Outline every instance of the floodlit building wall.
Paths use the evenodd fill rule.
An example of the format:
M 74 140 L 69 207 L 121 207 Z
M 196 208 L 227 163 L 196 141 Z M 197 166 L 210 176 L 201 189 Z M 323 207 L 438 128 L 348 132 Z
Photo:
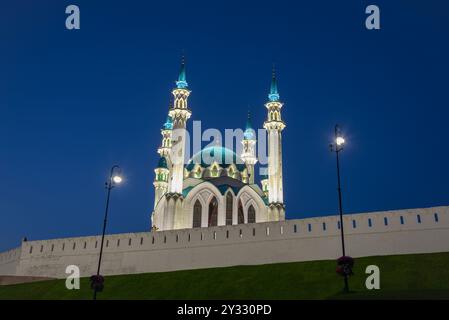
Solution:
M 314 260 L 337 259 L 341 254 L 340 231 L 338 227 L 338 216 L 321 217 L 273 222 L 163 231 L 108 235 L 105 239 L 101 273 L 105 275 L 153 272 L 219 267 L 238 265 L 251 265 Z M 420 209 L 401 210 L 345 215 L 344 223 L 347 254 L 353 257 L 422 253 L 449 252 L 449 206 Z M 24 242 L 19 248 L 0 253 L 0 275 L 42 276 L 64 278 L 67 265 L 77 265 L 80 269 L 82 278 L 95 274 L 99 255 L 101 236 L 93 236 Z
M 20 261 L 21 255 L 21 247 L 19 247 L 0 253 L 0 275 L 15 275 Z

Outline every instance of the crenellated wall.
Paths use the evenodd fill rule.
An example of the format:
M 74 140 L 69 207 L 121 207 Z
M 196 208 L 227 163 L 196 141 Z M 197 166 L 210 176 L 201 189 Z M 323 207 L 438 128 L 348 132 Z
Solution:
M 338 216 L 322 217 L 262 223 L 179 230 L 108 235 L 105 239 L 102 274 L 119 274 L 153 272 L 228 266 L 237 265 L 249 265 L 311 260 L 334 259 L 341 255 L 340 232 L 338 228 Z M 347 253 L 354 257 L 382 255 L 441 252 L 449 251 L 449 206 L 419 209 L 401 210 L 345 215 L 344 222 Z M 67 266 L 73 264 L 79 266 L 82 276 L 90 276 L 96 272 L 101 236 L 82 237 L 23 242 L 19 248 L 0 253 L 0 275 L 24 275 L 29 276 L 66 277 L 65 270 Z

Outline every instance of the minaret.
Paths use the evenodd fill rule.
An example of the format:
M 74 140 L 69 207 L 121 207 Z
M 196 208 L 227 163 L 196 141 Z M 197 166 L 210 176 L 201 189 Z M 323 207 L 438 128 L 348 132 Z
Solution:
M 155 188 L 155 203 L 154 205 L 155 207 L 160 198 L 162 196 L 169 190 L 169 185 L 171 178 L 170 172 L 171 164 L 170 156 L 172 144 L 172 138 L 173 122 L 170 116 L 168 114 L 166 121 L 163 125 L 161 131 L 162 138 L 161 145 L 157 151 L 160 155 L 159 166 L 155 170 L 156 175 L 154 184 Z M 161 188 L 161 184 L 156 185 L 156 180 L 159 181 L 158 174 L 161 172 L 160 167 L 162 159 L 163 159 L 165 165 L 162 168 L 167 169 L 166 186 L 164 184 L 164 192 L 157 195 Z
M 256 136 L 255 131 L 252 127 L 250 115 L 248 111 L 248 115 L 244 137 L 242 141 L 243 147 L 243 151 L 241 155 L 242 159 L 246 165 L 248 173 L 248 184 L 254 184 L 254 166 L 257 162 L 256 153 Z
M 157 151 L 161 157 L 164 157 L 169 158 L 170 156 L 170 152 L 172 145 L 172 137 L 173 123 L 172 118 L 168 114 L 166 121 L 163 125 L 161 130 L 162 140 L 161 145 L 158 149 Z
M 262 191 L 264 192 L 265 197 L 268 197 L 268 176 L 266 175 L 261 175 L 260 178 L 262 187 Z
M 268 114 L 267 119 L 264 123 L 264 127 L 267 131 L 268 135 L 268 194 L 270 213 L 269 219 L 272 220 L 285 220 L 285 210 L 283 198 L 283 187 L 282 164 L 282 131 L 286 126 L 281 117 L 281 109 L 283 105 L 280 101 L 280 97 L 278 92 L 276 78 L 274 68 L 273 70 L 270 92 L 268 96 L 269 100 L 265 105 L 268 110 Z
M 187 89 L 188 85 L 186 79 L 185 62 L 183 56 L 180 73 L 176 82 L 176 87 L 172 92 L 174 99 L 174 106 L 170 109 L 169 114 L 173 122 L 172 145 L 170 158 L 172 163 L 172 176 L 170 186 L 170 193 L 182 194 L 183 187 L 184 167 L 184 161 L 186 142 L 186 121 L 191 117 L 191 112 L 188 108 L 188 98 L 191 92 Z
M 187 135 L 186 128 L 186 121 L 191 117 L 191 112 L 188 108 L 188 98 L 191 92 L 187 89 L 188 85 L 186 79 L 185 64 L 183 56 L 180 73 L 176 82 L 176 87 L 172 92 L 174 98 L 173 105 L 169 112 L 173 127 L 171 135 L 171 145 L 169 158 L 171 162 L 170 172 L 169 170 L 170 179 L 168 183 L 168 191 L 165 195 L 166 199 L 166 204 L 164 208 L 163 221 L 158 221 L 159 225 L 158 228 L 164 230 L 178 229 L 185 225 L 184 219 L 186 218 L 183 214 L 183 197 L 184 161 Z
M 153 184 L 155 188 L 155 195 L 154 208 L 156 208 L 156 206 L 161 197 L 167 193 L 168 191 L 169 171 L 167 162 L 166 157 L 162 156 L 159 160 L 157 168 L 154 170 L 155 174 L 155 179 L 153 183 Z

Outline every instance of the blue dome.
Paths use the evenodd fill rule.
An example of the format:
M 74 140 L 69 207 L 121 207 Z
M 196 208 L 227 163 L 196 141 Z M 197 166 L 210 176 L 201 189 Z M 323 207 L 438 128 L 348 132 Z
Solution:
M 214 146 L 212 147 L 208 147 L 195 154 L 189 161 L 186 166 L 186 170 L 192 170 L 197 163 L 204 168 L 208 167 L 213 163 L 211 162 L 217 161 L 220 166 L 225 168 L 234 163 L 239 171 L 243 171 L 246 167 L 242 159 L 235 154 L 232 150 L 219 146 Z
M 156 167 L 161 168 L 169 169 L 168 168 L 167 162 L 165 158 L 166 157 L 161 157 L 158 162 L 158 166 Z

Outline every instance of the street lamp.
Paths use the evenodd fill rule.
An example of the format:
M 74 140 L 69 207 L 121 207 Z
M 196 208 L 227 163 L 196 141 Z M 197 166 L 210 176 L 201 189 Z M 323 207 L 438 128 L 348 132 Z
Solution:
M 337 177 L 338 183 L 339 212 L 340 216 L 340 226 L 341 236 L 342 252 L 342 256 L 345 257 L 346 255 L 345 251 L 344 230 L 343 219 L 342 200 L 341 189 L 340 176 L 339 153 L 342 150 L 345 143 L 345 140 L 342 135 L 339 125 L 337 124 L 334 131 L 335 137 L 334 143 L 330 144 L 331 152 L 335 152 L 336 154 Z M 348 270 L 345 268 L 343 268 L 344 282 L 344 292 L 349 292 L 348 277 Z
M 345 143 L 345 139 L 343 137 L 339 136 L 338 137 L 337 136 L 335 140 L 337 145 L 337 146 L 341 146 Z
M 109 205 L 110 195 L 111 191 L 114 187 L 122 182 L 121 171 L 120 167 L 117 165 L 113 165 L 110 171 L 110 175 L 108 180 L 105 184 L 107 191 L 107 196 L 105 212 L 104 219 L 103 229 L 101 241 L 99 258 L 97 271 L 96 278 L 94 275 L 93 283 L 93 287 L 94 291 L 93 300 L 96 300 L 97 292 L 100 286 L 102 287 L 103 283 L 103 279 L 100 275 L 100 270 L 102 258 L 104 240 L 106 228 Z
M 112 177 L 112 181 L 116 184 L 120 184 L 122 181 L 122 177 L 118 175 L 116 175 Z

